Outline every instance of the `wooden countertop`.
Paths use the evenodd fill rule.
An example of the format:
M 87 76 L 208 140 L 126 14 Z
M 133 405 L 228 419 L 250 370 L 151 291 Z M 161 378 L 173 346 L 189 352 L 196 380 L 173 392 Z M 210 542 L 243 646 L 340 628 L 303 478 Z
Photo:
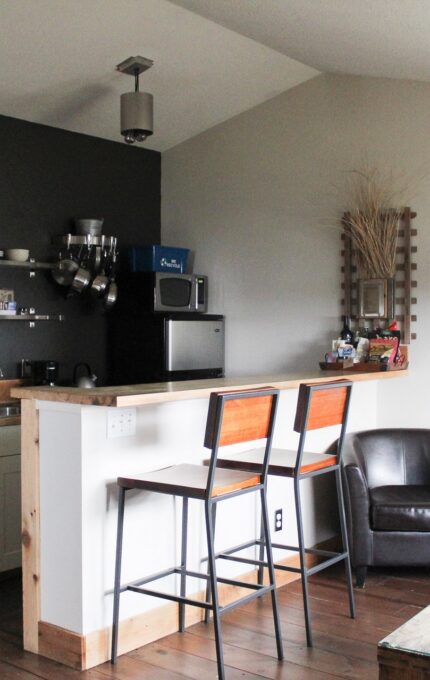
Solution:
M 11 391 L 13 388 L 28 384 L 28 380 L 22 379 L 10 379 L 2 378 L 0 381 L 0 405 L 5 403 L 9 404 L 13 400 L 11 396 Z M 15 425 L 21 425 L 21 420 L 20 415 L 15 416 L 0 417 L 0 427 L 5 427 Z
M 298 388 L 301 382 L 313 382 L 322 383 L 334 380 L 347 379 L 353 381 L 364 381 L 405 377 L 409 374 L 407 370 L 387 372 L 353 373 L 334 371 L 316 371 L 311 371 L 229 377 L 224 378 L 156 383 L 85 389 L 70 387 L 16 387 L 10 392 L 13 397 L 24 399 L 34 399 L 76 404 L 118 407 L 126 407 L 194 399 L 207 398 L 214 390 L 257 388 L 272 386 L 282 390 Z

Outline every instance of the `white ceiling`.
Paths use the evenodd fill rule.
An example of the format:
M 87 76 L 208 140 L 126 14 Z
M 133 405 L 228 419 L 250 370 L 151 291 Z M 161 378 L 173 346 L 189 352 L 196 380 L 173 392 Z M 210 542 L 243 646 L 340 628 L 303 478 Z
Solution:
M 430 0 L 172 0 L 178 5 L 185 7 L 295 59 L 321 71 L 362 75 L 423 80 L 430 80 Z
M 138 54 L 154 60 L 154 66 L 141 77 L 141 89 L 153 93 L 155 100 L 155 133 L 143 146 L 163 151 L 324 71 L 426 80 L 430 80 L 430 0 L 249 0 L 114 0 L 1 0 L 0 5 L 0 114 L 6 115 L 119 141 L 119 94 L 133 89 L 133 79 L 115 71 L 115 66 L 129 56 Z
M 128 57 L 138 54 L 154 60 L 154 66 L 141 77 L 141 89 L 154 95 L 155 131 L 144 147 L 164 150 L 280 93 L 305 80 L 315 76 L 318 72 L 250 39 L 164 0 L 2 0 L 0 4 L 0 114 L 11 116 L 118 141 L 122 140 L 119 130 L 119 98 L 121 93 L 134 89 L 133 79 L 116 71 L 115 66 Z

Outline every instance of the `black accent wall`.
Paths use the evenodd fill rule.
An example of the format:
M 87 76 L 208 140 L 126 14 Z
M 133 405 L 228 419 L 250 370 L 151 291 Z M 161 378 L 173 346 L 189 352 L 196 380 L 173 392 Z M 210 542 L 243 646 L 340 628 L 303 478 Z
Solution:
M 103 233 L 118 236 L 120 252 L 129 244 L 160 244 L 160 194 L 161 158 L 158 152 L 35 124 L 0 115 L 0 248 L 29 248 L 31 257 L 44 261 L 54 259 L 59 249 L 51 244 L 52 236 L 73 230 L 73 217 L 105 217 Z M 66 299 L 65 290 L 54 282 L 49 272 L 38 272 L 33 280 L 26 269 L 7 269 L 3 267 L 0 271 L 0 288 L 14 288 L 18 306 L 35 307 L 37 313 L 65 314 L 64 322 L 49 321 L 39 322 L 31 330 L 26 322 L 0 320 L 0 366 L 6 377 L 17 377 L 17 366 L 21 359 L 37 360 L 52 359 L 60 362 L 60 382 L 70 381 L 74 364 L 80 361 L 88 362 L 99 377 L 99 384 L 106 384 L 107 332 L 106 316 L 100 303 L 91 299 L 88 293 Z

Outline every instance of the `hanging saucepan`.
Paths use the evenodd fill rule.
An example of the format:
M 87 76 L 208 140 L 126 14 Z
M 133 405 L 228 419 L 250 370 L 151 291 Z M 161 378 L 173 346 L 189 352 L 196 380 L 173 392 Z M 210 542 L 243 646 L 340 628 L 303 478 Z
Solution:
M 59 285 L 66 286 L 70 286 L 79 267 L 79 263 L 73 257 L 70 250 L 71 241 L 70 233 L 67 237 L 66 246 L 66 253 L 64 258 L 60 252 L 58 263 L 51 273 L 54 279 Z
M 91 253 L 91 238 L 92 238 L 89 234 L 86 238 L 86 250 L 79 267 L 74 276 L 71 286 L 72 289 L 77 292 L 80 293 L 87 288 L 91 281 L 91 272 L 87 268 L 88 263 Z
M 92 265 L 93 270 L 96 276 L 100 271 L 102 260 L 102 255 L 104 251 L 104 246 L 105 236 L 101 235 L 99 239 L 99 244 L 94 247 L 94 257 Z
M 118 293 L 118 289 L 117 284 L 115 281 L 115 272 L 117 255 L 116 246 L 116 237 L 114 240 L 114 250 L 112 254 L 112 261 L 111 265 L 109 281 L 109 285 L 106 291 L 104 301 L 106 308 L 111 308 L 116 302 Z
M 115 304 L 117 299 L 118 291 L 117 283 L 112 278 L 109 284 L 109 286 L 105 295 L 104 303 L 106 308 L 111 308 Z
M 104 250 L 102 256 L 102 260 L 101 269 L 99 273 L 94 279 L 91 286 L 91 292 L 97 296 L 101 296 L 105 291 L 109 282 L 109 278 L 106 274 L 106 269 L 108 268 L 110 256 L 106 250 Z

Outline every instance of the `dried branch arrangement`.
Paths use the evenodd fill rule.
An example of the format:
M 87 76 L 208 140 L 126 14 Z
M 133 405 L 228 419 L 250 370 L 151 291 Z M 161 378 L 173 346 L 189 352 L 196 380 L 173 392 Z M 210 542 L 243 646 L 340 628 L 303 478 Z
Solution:
M 395 276 L 396 252 L 399 220 L 404 208 L 399 206 L 399 202 L 404 195 L 405 190 L 398 187 L 398 182 L 391 173 L 385 175 L 375 167 L 350 173 L 349 190 L 349 203 L 351 207 L 345 218 L 345 226 L 350 235 L 355 252 L 359 278 L 391 278 Z

